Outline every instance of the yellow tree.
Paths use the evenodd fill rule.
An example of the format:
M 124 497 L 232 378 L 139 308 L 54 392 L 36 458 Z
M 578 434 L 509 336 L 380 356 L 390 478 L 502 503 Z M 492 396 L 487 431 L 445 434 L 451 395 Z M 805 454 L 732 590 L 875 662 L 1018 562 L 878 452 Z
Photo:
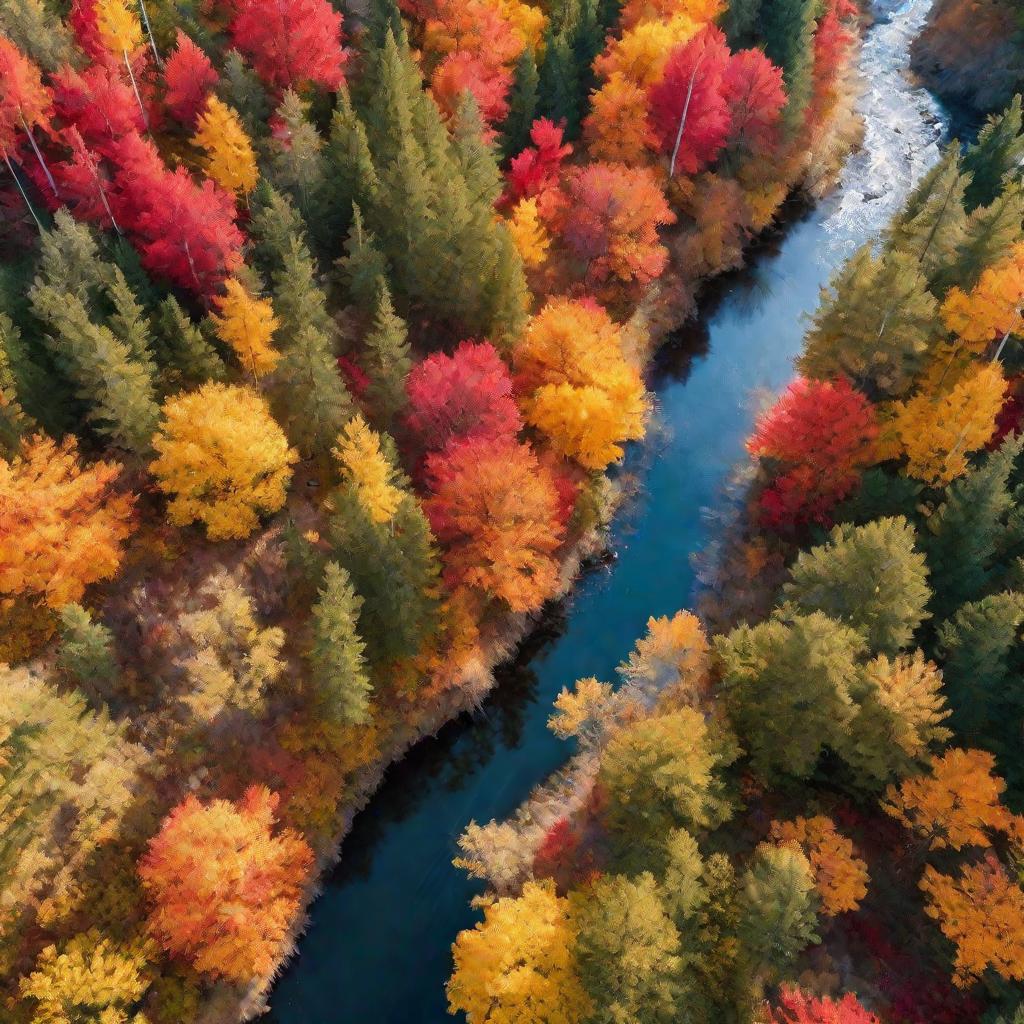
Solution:
M 618 72 L 627 80 L 645 89 L 660 80 L 669 56 L 675 47 L 688 41 L 700 30 L 701 25 L 685 14 L 679 14 L 669 19 L 644 22 L 623 33 L 619 39 L 612 41 L 605 51 L 594 62 L 594 70 L 600 77 L 607 78 Z
M 54 945 L 46 947 L 38 957 L 33 972 L 20 981 L 20 996 L 35 1003 L 34 1024 L 78 1024 L 85 1021 L 98 1021 L 104 1024 L 127 1024 L 140 1018 L 128 1015 L 150 986 L 147 971 L 149 959 L 157 950 L 151 942 L 138 942 L 125 946 L 119 945 L 92 929 L 72 938 L 60 953 Z
M 601 87 L 592 94 L 589 114 L 584 122 L 584 137 L 591 157 L 599 160 L 614 161 L 635 165 L 648 161 L 654 151 L 655 141 L 648 120 L 648 104 L 647 93 L 642 87 L 616 70 Z
M 1024 303 L 1024 243 L 1015 246 L 1010 257 L 986 269 L 974 289 L 967 293 L 954 286 L 944 300 L 941 310 L 944 325 L 972 350 L 979 353 L 993 340 L 1003 339 L 1021 325 L 1021 308 Z
M 84 468 L 80 463 L 74 438 L 66 438 L 59 446 L 49 437 L 37 436 L 23 441 L 20 452 L 9 461 L 0 459 L 0 597 L 21 596 L 40 597 L 53 608 L 81 599 L 88 584 L 114 576 L 121 563 L 123 542 L 130 535 L 134 496 L 113 489 L 122 467 L 114 463 L 97 462 Z
M 253 147 L 236 111 L 211 94 L 204 110 L 197 122 L 197 129 L 192 139 L 192 143 L 206 152 L 205 169 L 208 177 L 226 190 L 237 194 L 248 195 L 256 186 L 259 172 Z
M 946 485 L 964 473 L 968 467 L 968 455 L 984 447 L 994 435 L 996 417 L 1002 406 L 1007 385 L 999 363 L 988 363 L 962 379 L 947 393 L 936 395 L 922 392 L 896 405 L 893 427 L 901 449 L 908 459 L 907 474 L 934 486 Z
M 621 442 L 642 438 L 647 407 L 646 393 L 637 370 L 625 360 L 619 329 L 597 303 L 559 298 L 549 301 L 530 323 L 514 357 L 515 367 L 528 393 L 523 403 L 526 420 L 549 436 L 554 448 L 590 469 L 602 469 L 622 456 Z
M 530 268 L 538 267 L 545 262 L 550 244 L 550 237 L 539 216 L 537 198 L 523 198 L 513 209 L 506 225 L 524 265 Z
M 397 473 L 392 461 L 381 447 L 381 437 L 369 427 L 361 415 L 356 415 L 346 425 L 338 440 L 338 445 L 332 451 L 346 477 L 355 487 L 360 502 L 375 523 L 386 523 L 392 520 L 403 498 L 403 490 L 397 485 Z
M 618 671 L 626 680 L 656 695 L 671 687 L 670 697 L 675 703 L 697 705 L 708 695 L 710 658 L 708 640 L 698 618 L 688 611 L 679 611 L 672 617 L 648 618 L 646 635 L 637 641 L 626 662 L 619 666 Z
M 820 899 L 820 909 L 825 916 L 832 916 L 856 909 L 867 892 L 868 871 L 866 863 L 855 855 L 853 843 L 837 831 L 831 819 L 820 815 L 808 819 L 801 817 L 785 822 L 772 821 L 770 832 L 772 840 L 781 845 L 796 845 L 808 859 Z
M 225 294 L 214 299 L 220 314 L 211 316 L 218 337 L 235 352 L 241 362 L 249 368 L 258 383 L 260 376 L 273 372 L 282 355 L 272 345 L 273 334 L 280 325 L 274 314 L 270 300 L 257 298 L 251 295 L 242 283 L 235 278 L 229 278 L 225 283 Z
M 959 988 L 966 988 L 976 981 L 990 968 L 1005 981 L 1024 981 L 1024 894 L 1018 881 L 1010 876 L 995 856 L 990 853 L 980 863 L 963 866 L 956 877 L 943 874 L 930 865 L 926 866 L 919 886 L 927 897 L 926 913 L 938 922 L 942 932 L 956 947 L 953 981 Z
M 904 779 L 899 787 L 890 785 L 881 803 L 883 810 L 909 829 L 921 836 L 933 850 L 949 847 L 958 850 L 969 845 L 988 847 L 991 843 L 990 832 L 1006 830 L 1012 823 L 1012 817 L 1000 800 L 1006 787 L 1002 779 L 992 774 L 995 764 L 994 756 L 987 751 L 954 749 L 931 759 L 929 774 Z
M 196 521 L 204 523 L 210 540 L 247 537 L 258 525 L 260 515 L 276 512 L 283 506 L 297 453 L 289 447 L 285 435 L 271 415 L 265 400 L 250 388 L 210 382 L 196 390 L 169 398 L 163 407 L 161 427 L 152 444 L 159 456 L 150 467 L 162 492 L 172 496 L 167 509 L 171 522 L 180 527 Z
M 486 908 L 484 921 L 460 933 L 453 947 L 455 968 L 446 988 L 451 1012 L 464 1011 L 470 1024 L 541 1024 L 580 1024 L 592 1009 L 575 970 L 572 951 L 576 936 L 567 900 L 556 895 L 553 881 L 527 882 L 521 896 L 501 898 Z

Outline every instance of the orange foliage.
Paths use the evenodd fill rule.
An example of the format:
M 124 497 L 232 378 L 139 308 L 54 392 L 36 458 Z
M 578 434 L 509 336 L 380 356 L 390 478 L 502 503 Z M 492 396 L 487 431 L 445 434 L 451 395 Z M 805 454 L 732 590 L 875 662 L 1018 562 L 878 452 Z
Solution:
M 150 931 L 169 953 L 185 958 L 199 972 L 243 984 L 272 970 L 281 951 L 280 946 L 300 906 L 302 888 L 314 860 L 306 841 L 289 829 L 273 834 L 277 796 L 264 787 L 252 786 L 237 803 L 217 799 L 205 806 L 191 793 L 167 816 L 139 864 L 139 876 L 154 905 L 149 920 Z
M 617 72 L 629 81 L 645 89 L 660 80 L 669 56 L 675 47 L 690 40 L 700 30 L 701 25 L 682 13 L 666 21 L 645 22 L 626 32 L 618 39 L 611 42 L 603 54 L 599 55 L 594 62 L 594 71 L 599 77 L 609 78 Z
M 855 910 L 867 892 L 868 873 L 866 863 L 855 855 L 852 841 L 837 832 L 831 819 L 823 815 L 807 819 L 801 817 L 785 822 L 772 821 L 770 835 L 778 844 L 794 844 L 799 846 L 811 865 L 817 890 L 821 900 L 821 912 L 828 917 L 844 912 Z
M 944 875 L 928 864 L 919 885 L 929 898 L 925 913 L 938 921 L 943 934 L 956 945 L 953 980 L 957 987 L 966 988 L 981 977 L 989 967 L 1005 980 L 1024 981 L 1024 894 L 1019 883 L 1010 877 L 994 855 L 990 853 L 978 864 L 965 865 L 956 877 Z
M 648 121 L 648 104 L 646 91 L 619 72 L 615 72 L 592 96 L 590 111 L 583 124 L 584 136 L 590 155 L 597 160 L 616 161 L 633 165 L 644 163 L 650 159 L 656 143 Z
M 702 25 L 718 17 L 726 8 L 725 0 L 628 0 L 621 10 L 620 23 L 624 29 L 630 29 L 639 24 L 669 19 L 677 15 L 686 15 L 695 22 Z
M 20 453 L 9 462 L 0 458 L 0 596 L 41 596 L 47 605 L 55 608 L 81 598 L 87 585 L 113 576 L 121 563 L 123 541 L 129 536 L 134 496 L 115 493 L 113 486 L 122 468 L 115 463 L 98 462 L 82 469 L 74 438 L 68 438 L 59 445 L 42 435 L 23 441 Z
M 1021 307 L 1024 302 L 1024 244 L 1017 244 L 1009 258 L 984 270 L 978 283 L 970 293 L 965 293 L 958 287 L 953 287 L 947 295 L 941 310 L 944 325 L 967 343 L 971 350 L 980 353 L 991 341 L 1020 326 Z
M 988 847 L 991 842 L 989 831 L 1004 831 L 1011 823 L 1011 816 L 1000 801 L 1006 785 L 1001 778 L 991 775 L 996 761 L 988 751 L 951 749 L 940 757 L 931 758 L 930 774 L 905 779 L 899 787 L 889 786 L 882 803 L 882 808 L 906 827 L 924 837 L 932 850 L 948 847 L 958 850 L 969 845 Z

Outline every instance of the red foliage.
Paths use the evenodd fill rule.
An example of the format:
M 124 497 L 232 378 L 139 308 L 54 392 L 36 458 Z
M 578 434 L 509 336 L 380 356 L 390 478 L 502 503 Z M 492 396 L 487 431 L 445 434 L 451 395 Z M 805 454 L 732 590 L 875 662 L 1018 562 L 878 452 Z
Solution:
M 776 1007 L 770 1011 L 769 1024 L 881 1024 L 878 1017 L 864 1008 L 854 995 L 847 993 L 838 1002 L 828 997 L 819 998 L 803 993 L 799 989 L 783 987 Z
M 828 523 L 828 511 L 855 488 L 861 470 L 872 463 L 879 430 L 874 406 L 842 376 L 833 381 L 811 381 L 798 377 L 769 411 L 760 418 L 746 446 L 752 455 L 779 461 L 784 469 L 761 495 L 762 523 L 775 529 L 807 522 Z
M 198 186 L 182 166 L 171 172 L 165 167 L 152 143 L 135 134 L 118 141 L 114 161 L 116 167 L 114 212 L 122 227 L 131 235 L 146 269 L 209 300 L 219 291 L 224 279 L 241 266 L 243 237 L 235 223 L 235 198 L 206 179 Z
M 95 0 L 72 0 L 68 21 L 79 45 L 89 57 L 96 61 L 109 64 L 114 59 L 105 46 L 99 33 Z
M 61 121 L 76 128 L 87 146 L 105 156 L 111 156 L 115 150 L 117 141 L 129 135 L 145 132 L 145 123 L 130 85 L 122 79 L 117 69 L 94 63 L 80 73 L 69 67 L 64 67 L 53 76 L 55 109 Z
M 48 129 L 52 106 L 51 91 L 42 83 L 39 69 L 9 40 L 0 34 L 0 148 L 9 152 L 15 150 L 17 138 L 37 125 Z
M 649 91 L 651 125 L 661 152 L 671 154 L 679 138 L 679 146 L 675 164 L 675 173 L 695 174 L 715 160 L 729 138 L 731 113 L 724 89 L 724 78 L 731 56 L 723 33 L 715 26 L 708 26 L 689 41 L 674 48 L 667 61 L 662 78 Z
M 560 227 L 563 240 L 572 257 L 583 265 L 582 281 L 588 289 L 600 295 L 625 285 L 640 291 L 661 274 L 667 262 L 667 251 L 659 242 L 658 227 L 675 222 L 675 218 L 651 170 L 647 168 L 634 168 L 621 164 L 596 162 L 571 169 L 566 178 L 567 200 Z
M 249 58 L 260 78 L 268 85 L 278 90 L 299 89 L 310 84 L 336 90 L 344 81 L 343 68 L 348 55 L 343 47 L 342 16 L 325 0 L 243 0 L 238 6 L 238 14 L 231 26 L 232 40 L 241 53 Z
M 209 92 L 217 84 L 218 76 L 206 54 L 186 35 L 179 29 L 177 35 L 177 46 L 166 62 L 164 75 L 167 88 L 165 102 L 172 115 L 180 122 L 191 129 L 204 105 Z
M 856 37 L 854 32 L 843 24 L 843 19 L 857 15 L 857 9 L 847 0 L 830 0 L 824 15 L 820 18 L 814 39 L 813 85 L 812 100 L 807 116 L 810 123 L 820 123 L 828 114 L 836 99 L 836 85 L 845 54 Z
M 337 358 L 337 365 L 343 376 L 347 387 L 357 398 L 362 398 L 366 393 L 370 385 L 370 378 L 353 358 L 343 355 Z
M 521 416 L 513 396 L 513 384 L 507 367 L 489 342 L 463 341 L 451 355 L 436 353 L 423 360 L 410 373 L 407 384 L 410 406 L 407 422 L 410 431 L 427 450 L 440 451 L 453 441 L 471 438 L 514 439 L 522 428 Z
M 508 95 L 512 82 L 511 71 L 469 51 L 459 51 L 447 55 L 435 70 L 431 80 L 431 89 L 435 99 L 442 110 L 449 118 L 455 117 L 465 92 L 471 93 L 477 104 L 482 119 L 489 130 L 486 134 L 492 138 L 496 133 L 493 126 L 503 121 L 508 112 Z
M 534 857 L 533 866 L 534 876 L 539 878 L 548 877 L 561 877 L 572 870 L 576 853 L 580 843 L 580 836 L 574 831 L 568 818 L 560 818 L 547 832 Z
M 1003 406 L 996 418 L 996 431 L 986 448 L 994 451 L 1008 435 L 1019 433 L 1024 423 L 1024 376 L 1017 375 L 1011 378 L 1009 384 Z
M 534 121 L 531 130 L 532 146 L 526 148 L 511 160 L 507 177 L 509 183 L 501 203 L 512 206 L 522 198 L 539 197 L 539 206 L 542 216 L 546 216 L 544 199 L 557 195 L 563 162 L 573 151 L 571 144 L 563 143 L 564 125 L 557 125 L 545 117 Z
M 110 203 L 111 182 L 105 177 L 99 160 L 87 147 L 75 126 L 69 126 L 60 135 L 60 141 L 72 151 L 68 159 L 50 162 L 49 166 L 58 190 L 57 196 L 50 187 L 41 168 L 36 165 L 27 165 L 26 169 L 50 210 L 54 210 L 63 205 L 67 206 L 75 218 L 100 225 L 104 230 L 114 226 L 110 213 L 104 204 L 104 195 Z
M 776 143 L 778 123 L 786 100 L 782 70 L 775 66 L 760 49 L 747 49 L 733 55 L 726 68 L 723 80 L 723 90 L 731 112 L 731 137 L 757 152 L 769 149 Z

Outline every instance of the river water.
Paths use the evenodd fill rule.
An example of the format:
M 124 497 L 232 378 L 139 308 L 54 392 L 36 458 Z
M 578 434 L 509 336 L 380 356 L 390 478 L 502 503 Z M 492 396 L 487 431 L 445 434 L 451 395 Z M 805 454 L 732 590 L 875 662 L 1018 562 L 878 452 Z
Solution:
M 450 945 L 457 932 L 479 920 L 468 901 L 480 886 L 451 865 L 457 837 L 471 818 L 481 822 L 508 816 L 536 785 L 563 764 L 572 750 L 545 728 L 553 699 L 562 687 L 585 675 L 614 681 L 614 669 L 643 632 L 648 616 L 670 614 L 687 605 L 695 585 L 690 558 L 710 541 L 714 518 L 706 514 L 722 502 L 726 482 L 740 459 L 760 399 L 784 387 L 821 288 L 852 249 L 879 232 L 914 182 L 936 161 L 946 119 L 936 102 L 906 79 L 909 43 L 921 27 L 933 0 L 875 0 L 876 19 L 862 49 L 861 66 L 868 87 L 860 101 L 866 129 L 864 148 L 849 161 L 834 197 L 812 209 L 790 209 L 782 224 L 753 249 L 747 269 L 718 280 L 702 303 L 700 318 L 670 340 L 648 375 L 659 409 L 646 441 L 631 448 L 622 471 L 637 479 L 637 495 L 617 519 L 611 541 L 619 557 L 612 568 L 589 573 L 500 676 L 500 685 L 480 711 L 453 722 L 394 768 L 345 841 L 342 864 L 327 878 L 299 952 L 273 991 L 269 1020 L 276 1024 L 441 1024 L 449 1018 L 443 988 L 450 970 Z

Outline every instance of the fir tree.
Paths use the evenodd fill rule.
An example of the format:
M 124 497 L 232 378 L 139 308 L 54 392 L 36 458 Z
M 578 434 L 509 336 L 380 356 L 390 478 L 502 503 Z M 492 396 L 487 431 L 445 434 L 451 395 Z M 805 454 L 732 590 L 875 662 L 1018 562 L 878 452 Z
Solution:
M 772 62 L 782 69 L 788 100 L 784 113 L 784 121 L 792 131 L 802 126 L 803 116 L 811 97 L 813 66 L 813 41 L 817 0 L 762 0 L 759 12 L 759 25 L 764 41 L 765 51 Z
M 9 362 L 5 345 L 0 344 L 0 456 L 8 459 L 17 452 L 21 438 L 32 429 L 32 422 L 25 413 L 19 401 L 16 381 Z M 0 312 L 0 340 L 5 335 L 5 329 L 13 329 L 5 315 Z
M 124 274 L 118 266 L 109 265 L 106 276 L 105 293 L 114 311 L 106 321 L 115 337 L 125 345 L 134 360 L 144 367 L 150 376 L 155 375 L 157 369 L 152 352 L 152 339 L 149 321 L 142 306 L 138 301 Z
M 556 33 L 550 23 L 545 35 L 543 60 L 539 66 L 537 115 L 549 118 L 556 123 L 565 122 L 566 138 L 572 139 L 578 134 L 581 117 L 579 102 L 579 77 L 571 44 L 565 33 Z
M 270 106 L 267 94 L 258 76 L 245 62 L 237 50 L 231 49 L 225 54 L 218 92 L 222 100 L 238 113 L 249 138 L 255 141 L 265 134 L 265 129 L 270 113 Z
M 63 66 L 74 64 L 76 57 L 72 34 L 65 23 L 51 12 L 41 0 L 0 0 L 0 31 L 6 36 L 46 72 L 53 73 Z
M 502 127 L 501 149 L 506 158 L 516 155 L 530 143 L 530 129 L 537 115 L 539 100 L 539 75 L 534 48 L 529 46 L 524 49 L 517 62 L 514 81 L 511 93 L 509 113 Z
M 91 290 L 100 282 L 103 263 L 100 259 L 94 235 L 86 225 L 77 223 L 63 207 L 55 213 L 53 229 L 41 235 L 38 275 L 45 283 L 68 293 L 85 303 L 89 303 Z
M 90 613 L 79 604 L 69 603 L 60 609 L 58 626 L 60 635 L 57 657 L 60 668 L 91 697 L 102 700 L 109 692 L 109 688 L 118 675 L 118 668 L 113 652 L 113 634 L 104 624 L 94 621 Z
M 303 220 L 289 198 L 265 181 L 261 181 L 254 192 L 251 202 L 253 211 L 251 229 L 254 242 L 254 260 L 257 268 L 264 277 L 270 278 L 284 266 L 286 256 L 291 248 L 293 239 L 303 237 Z
M 225 380 L 227 375 L 226 366 L 214 347 L 206 338 L 198 325 L 194 324 L 173 296 L 168 296 L 157 308 L 154 320 L 156 360 L 159 366 L 160 392 L 166 395 L 186 387 L 197 385 L 209 380 Z
M 481 119 L 478 106 L 471 93 L 467 92 L 463 98 L 452 127 L 452 137 L 455 154 L 469 193 L 470 208 L 491 208 L 499 197 L 504 186 L 504 180 L 499 170 L 495 150 L 483 136 L 484 125 Z
M 977 141 L 967 149 L 963 161 L 964 172 L 972 177 L 965 193 L 965 207 L 968 213 L 979 207 L 991 204 L 1002 191 L 1007 176 L 1019 170 L 1024 158 L 1024 137 L 1022 133 L 1022 113 L 1021 96 L 1017 94 L 1002 114 L 990 115 L 978 135 Z
M 290 196 L 307 226 L 317 223 L 322 213 L 317 200 L 321 193 L 325 174 L 325 162 L 321 150 L 323 144 L 315 127 L 306 117 L 307 104 L 293 91 L 288 89 L 275 113 L 282 123 L 285 141 L 276 146 L 270 164 L 270 177 L 276 188 Z
M 18 438 L 32 427 L 32 418 L 26 411 L 26 405 L 30 408 L 39 408 L 37 396 L 42 396 L 47 382 L 43 370 L 30 360 L 19 330 L 5 313 L 0 312 L 0 397 L 0 435 L 5 446 L 9 449 L 16 444 Z
M 311 326 L 324 336 L 330 348 L 334 332 L 333 322 L 327 310 L 327 299 L 317 281 L 315 265 L 301 235 L 291 235 L 281 255 L 281 266 L 272 273 L 274 312 L 281 324 L 274 336 L 277 345 L 285 352 L 306 326 Z
M 376 414 L 375 419 L 381 427 L 387 430 L 407 403 L 406 381 L 412 366 L 412 361 L 405 322 L 395 314 L 386 280 L 380 279 L 378 286 L 378 302 L 376 314 L 371 328 L 364 340 L 366 354 L 362 364 L 370 379 L 368 397 Z
M 363 311 L 370 312 L 374 311 L 379 300 L 380 284 L 387 279 L 387 263 L 372 233 L 365 227 L 361 210 L 358 205 L 354 205 L 352 222 L 345 245 L 346 255 L 339 259 L 338 266 L 350 301 Z
M 722 19 L 722 27 L 726 34 L 731 48 L 734 52 L 754 44 L 756 40 L 755 30 L 757 26 L 762 0 L 732 0 Z
M 363 724 L 368 718 L 371 687 L 365 670 L 364 645 L 355 629 L 363 601 L 353 589 L 347 573 L 334 561 L 325 565 L 323 584 L 312 610 L 313 641 L 309 653 L 318 700 L 332 721 L 347 725 Z

